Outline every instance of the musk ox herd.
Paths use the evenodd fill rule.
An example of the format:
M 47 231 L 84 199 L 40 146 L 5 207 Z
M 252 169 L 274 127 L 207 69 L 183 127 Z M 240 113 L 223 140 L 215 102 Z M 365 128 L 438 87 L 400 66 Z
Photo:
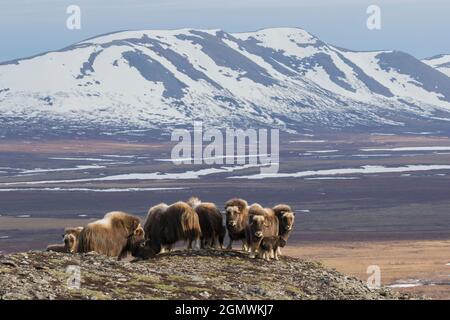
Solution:
M 246 200 L 236 198 L 225 202 L 224 215 L 214 203 L 204 202 L 193 196 L 186 202 L 180 201 L 169 205 L 162 203 L 150 208 L 143 225 L 138 217 L 122 212 L 116 211 L 107 213 L 102 219 L 92 222 L 83 227 L 65 228 L 63 236 L 63 244 L 48 245 L 47 250 L 69 253 L 80 253 L 95 252 L 109 256 L 116 257 L 120 260 L 130 254 L 136 258 L 147 259 L 157 254 L 171 251 L 176 243 L 180 241 L 187 241 L 187 249 L 203 249 L 208 248 L 223 249 L 224 239 L 228 231 L 229 242 L 227 249 L 231 250 L 234 241 L 241 241 L 243 250 L 252 258 L 258 257 L 267 260 L 272 258 L 277 260 L 281 250 L 286 244 L 294 225 L 294 213 L 290 206 L 282 203 L 271 208 L 265 208 L 256 203 L 249 206 Z M 225 226 L 222 220 L 225 214 Z

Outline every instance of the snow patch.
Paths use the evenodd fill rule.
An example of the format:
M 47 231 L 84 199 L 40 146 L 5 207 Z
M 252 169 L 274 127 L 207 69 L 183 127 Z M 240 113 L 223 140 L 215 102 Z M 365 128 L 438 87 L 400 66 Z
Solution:
M 420 171 L 446 170 L 450 170 L 450 165 L 410 165 L 399 167 L 393 167 L 377 166 L 367 165 L 359 168 L 330 169 L 303 171 L 291 173 L 287 173 L 259 174 L 243 176 L 233 176 L 227 178 L 236 179 L 254 179 L 277 178 L 301 178 L 319 176 L 348 175 L 349 174 L 362 174 L 391 173 L 413 172 Z

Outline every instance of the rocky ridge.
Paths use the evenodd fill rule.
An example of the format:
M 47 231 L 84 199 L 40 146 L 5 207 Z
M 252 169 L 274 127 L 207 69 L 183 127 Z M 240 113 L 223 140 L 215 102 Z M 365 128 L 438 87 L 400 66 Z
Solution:
M 289 257 L 281 257 L 280 261 L 267 262 L 259 259 L 254 260 L 239 251 L 177 251 L 144 261 L 121 261 L 93 253 L 72 255 L 59 253 L 34 251 L 4 255 L 0 255 L 0 299 L 230 299 L 409 299 L 414 297 L 394 292 L 386 288 L 370 289 L 361 281 L 353 277 L 346 276 L 334 270 L 324 267 L 321 263 Z M 80 270 L 80 288 L 74 288 L 73 276 Z

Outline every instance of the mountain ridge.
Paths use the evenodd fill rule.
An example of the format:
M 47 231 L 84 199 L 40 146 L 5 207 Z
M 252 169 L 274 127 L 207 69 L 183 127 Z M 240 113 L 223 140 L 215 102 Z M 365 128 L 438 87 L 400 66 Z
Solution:
M 252 32 L 228 33 L 219 29 L 136 30 L 115 32 L 89 38 L 62 49 L 0 63 L 0 110 L 4 119 L 42 119 L 59 122 L 78 123 L 80 127 L 97 127 L 124 126 L 157 129 L 169 129 L 176 125 L 186 126 L 199 119 L 212 126 L 268 126 L 298 132 L 305 128 L 401 127 L 415 125 L 429 126 L 431 122 L 441 124 L 450 121 L 450 78 L 428 60 L 421 61 L 406 53 L 394 50 L 366 51 L 354 51 L 331 45 L 300 28 L 267 28 Z

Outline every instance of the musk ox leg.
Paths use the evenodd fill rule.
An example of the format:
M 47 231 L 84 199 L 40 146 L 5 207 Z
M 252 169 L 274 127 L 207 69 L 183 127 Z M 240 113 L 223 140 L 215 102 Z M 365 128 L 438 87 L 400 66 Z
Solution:
M 173 244 L 169 245 L 165 245 L 161 247 L 161 249 L 160 253 L 170 253 L 173 249 Z
M 249 252 L 250 250 L 250 248 L 248 244 L 244 239 L 242 242 L 242 250 L 245 252 Z
M 128 257 L 128 250 L 124 249 L 120 252 L 120 253 L 118 257 L 118 261 L 122 261 L 121 260 Z
M 213 242 L 214 242 L 213 238 L 204 238 L 200 240 L 200 248 L 203 249 L 209 249 L 213 247 Z
M 275 260 L 279 261 L 277 260 L 279 260 L 278 251 L 279 247 L 278 249 L 273 251 L 275 252 L 274 255 Z
M 192 240 L 189 240 L 188 243 L 187 250 L 192 250 Z
M 194 242 L 194 250 L 200 250 L 201 246 L 201 243 L 200 238 L 197 238 Z
M 257 254 L 256 246 L 252 245 L 250 249 L 249 257 L 253 259 L 256 258 L 256 252 Z
M 218 240 L 219 238 L 219 241 L 220 249 L 224 249 L 224 238 L 223 236 L 219 236 Z
M 281 249 L 279 246 L 277 249 L 277 255 L 281 255 Z
M 198 238 L 196 239 L 189 239 L 188 242 L 187 250 L 200 250 L 202 246 L 202 241 Z
M 229 242 L 229 243 L 226 249 L 228 250 L 232 250 L 232 247 L 233 241 L 230 237 Z
M 270 258 L 273 258 L 271 259 L 275 258 L 275 252 L 273 251 L 276 251 L 272 249 L 271 251 L 270 249 Z
M 220 244 L 219 236 L 215 236 L 212 242 L 212 245 L 214 249 L 219 249 L 221 247 Z

